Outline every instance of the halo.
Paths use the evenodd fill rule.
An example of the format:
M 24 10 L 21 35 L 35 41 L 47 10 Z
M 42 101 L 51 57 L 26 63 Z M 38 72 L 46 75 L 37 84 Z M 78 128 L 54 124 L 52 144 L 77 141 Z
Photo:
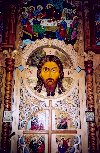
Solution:
M 47 3 L 46 8 L 49 9 L 55 6 L 51 5 L 53 4 L 48 4 Z
M 42 10 L 43 10 L 43 9 L 42 5 L 38 5 L 37 8 L 37 9 Z

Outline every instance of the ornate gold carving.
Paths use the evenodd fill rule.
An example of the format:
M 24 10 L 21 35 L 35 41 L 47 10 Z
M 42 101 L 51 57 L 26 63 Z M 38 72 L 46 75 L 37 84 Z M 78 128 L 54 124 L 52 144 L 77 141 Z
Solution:
M 89 111 L 94 111 L 94 102 L 93 89 L 93 81 L 90 75 L 89 74 L 86 78 L 87 86 L 87 103 Z
M 9 50 L 4 50 L 3 53 L 5 56 L 5 58 L 11 58 L 15 59 L 15 67 L 19 66 L 20 64 L 21 66 L 21 55 L 19 51 L 20 50 L 16 50 L 18 49 L 12 51 L 9 47 Z
M 90 122 L 89 125 L 89 138 L 90 152 L 92 153 L 96 153 L 96 142 L 97 144 L 96 139 L 96 134 L 95 127 L 95 123 Z
M 84 55 L 85 61 L 92 60 L 93 60 L 93 55 L 96 54 L 92 51 L 88 51 L 88 53 L 84 52 Z
M 83 26 L 83 20 L 81 8 L 78 12 L 79 22 L 78 27 L 78 31 L 77 40 L 75 44 L 74 45 L 75 52 L 76 50 L 78 53 L 78 55 L 83 56 L 84 54 L 84 39 L 83 41 L 84 37 Z M 83 4 L 80 4 L 80 8 L 81 6 Z M 81 2 L 80 1 L 80 3 L 81 3 Z
M 97 104 L 99 104 L 100 106 L 100 94 L 98 95 L 97 96 L 97 101 L 96 99 Z
M 87 86 L 86 90 L 87 100 L 87 105 L 88 111 L 96 112 L 95 111 L 94 103 L 93 88 L 93 62 L 90 60 L 86 61 L 85 60 L 85 64 L 86 78 L 86 88 Z M 96 135 L 96 127 L 95 122 L 89 122 L 89 142 L 90 152 L 92 153 L 96 153 L 97 146 Z
M 15 58 L 14 60 L 16 53 L 17 55 L 17 51 L 15 49 L 12 53 L 11 49 L 7 50 L 3 50 L 5 51 L 3 52 L 6 56 L 5 62 L 6 68 L 5 67 L 6 71 L 5 85 L 5 89 L 4 104 L 4 111 L 11 111 L 11 102 L 12 88 L 13 74 L 14 68 Z M 2 127 L 2 132 L 1 137 L 2 135 L 1 142 L 2 150 L 5 152 L 9 152 L 10 148 L 10 142 L 9 135 L 11 131 L 11 127 L 10 123 L 6 122 L 3 122 Z
M 2 79 L 3 81 L 3 75 L 4 71 L 2 67 L 0 67 L 0 107 L 1 109 L 2 99 L 3 101 L 2 94 L 2 90 L 3 84 Z
M 18 53 L 18 51 L 16 50 L 12 51 L 9 47 L 9 50 L 4 50 L 3 53 L 6 57 L 7 58 L 13 58 L 13 60 Z
M 98 139 L 98 147 L 100 144 L 100 66 L 99 64 L 95 70 L 95 75 L 96 89 L 96 97 L 97 111 L 97 128 L 98 126 L 97 130 L 98 129 L 97 133 Z

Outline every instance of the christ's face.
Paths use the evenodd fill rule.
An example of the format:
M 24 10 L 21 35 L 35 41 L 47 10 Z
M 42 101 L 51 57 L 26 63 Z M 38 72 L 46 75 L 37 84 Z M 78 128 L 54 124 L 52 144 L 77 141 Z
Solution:
M 59 67 L 58 66 L 55 62 L 51 61 L 47 61 L 49 62 L 45 62 L 45 63 L 42 67 L 41 71 L 40 76 L 42 79 L 46 88 L 50 87 L 49 88 L 52 92 L 52 89 L 56 86 L 57 82 L 58 79 L 60 75 L 59 71 Z

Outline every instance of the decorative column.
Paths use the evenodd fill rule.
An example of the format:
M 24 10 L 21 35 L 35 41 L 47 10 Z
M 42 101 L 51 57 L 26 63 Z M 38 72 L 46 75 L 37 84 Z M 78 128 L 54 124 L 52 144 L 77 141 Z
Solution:
M 96 98 L 95 97 L 96 103 L 96 107 L 97 111 L 96 112 L 96 116 L 97 130 L 97 143 L 98 141 L 97 146 L 97 147 L 100 152 L 100 64 L 97 65 L 99 66 L 96 67 L 95 72 L 95 80 L 96 86 L 95 90 Z M 100 63 L 99 61 L 98 63 L 99 63 Z
M 5 112 L 6 110 L 9 114 L 9 111 L 11 111 L 11 102 L 12 86 L 13 75 L 14 67 L 14 62 L 15 60 L 11 57 L 7 57 L 9 58 L 6 58 L 5 62 L 6 68 L 6 72 L 5 85 L 5 89 L 4 104 L 4 114 Z M 3 152 L 8 153 L 10 152 L 10 139 L 9 137 L 11 133 L 11 124 L 8 120 L 8 123 L 7 121 L 3 121 L 2 128 L 2 132 L 1 137 L 2 135 L 1 142 L 1 147 Z M 8 117 L 9 119 L 9 116 Z
M 10 139 L 12 123 L 11 118 L 11 106 L 12 106 L 11 102 L 13 87 L 13 82 L 12 84 L 13 78 L 14 64 L 15 62 L 14 57 L 16 53 L 15 46 L 16 32 L 17 14 L 18 6 L 17 2 L 13 1 L 15 2 L 9 3 L 7 0 L 7 3 L 4 3 L 5 10 L 4 13 L 4 27 L 3 36 L 2 49 L 4 53 L 5 55 L 6 53 L 5 66 L 6 73 L 5 82 L 5 88 L 4 105 L 3 121 L 2 126 L 1 143 L 1 148 L 4 153 L 10 153 Z
M 90 113 L 94 114 L 95 117 L 95 107 L 94 102 L 93 87 L 93 61 L 91 60 L 87 60 L 89 61 L 85 61 L 85 65 L 86 77 L 86 87 L 87 103 L 87 108 L 89 112 Z M 94 121 L 92 121 L 90 120 L 88 124 L 88 128 L 89 128 L 88 130 L 89 132 L 88 135 L 89 133 L 88 137 L 89 145 L 90 153 L 96 153 L 97 147 L 96 131 L 96 128 L 95 119 L 94 117 Z

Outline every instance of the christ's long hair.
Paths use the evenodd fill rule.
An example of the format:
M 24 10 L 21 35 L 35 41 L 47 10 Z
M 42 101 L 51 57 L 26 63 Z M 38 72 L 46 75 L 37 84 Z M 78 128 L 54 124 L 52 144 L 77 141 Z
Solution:
M 58 65 L 59 69 L 60 76 L 57 83 L 58 87 L 58 93 L 61 94 L 63 93 L 61 92 L 65 92 L 65 90 L 62 84 L 62 80 L 64 77 L 63 66 L 61 62 L 57 56 L 51 55 L 47 55 L 43 57 L 42 57 L 37 67 L 38 71 L 37 69 L 37 77 L 38 79 L 36 87 L 33 88 L 36 90 L 38 90 L 36 91 L 40 93 L 42 89 L 43 83 L 44 85 L 42 78 L 40 76 L 41 71 L 42 67 L 45 63 L 46 62 L 52 61 L 56 63 Z M 56 95 L 55 94 L 55 90 L 51 93 L 51 97 L 52 96 Z M 50 94 L 48 93 L 47 94 L 48 97 Z

